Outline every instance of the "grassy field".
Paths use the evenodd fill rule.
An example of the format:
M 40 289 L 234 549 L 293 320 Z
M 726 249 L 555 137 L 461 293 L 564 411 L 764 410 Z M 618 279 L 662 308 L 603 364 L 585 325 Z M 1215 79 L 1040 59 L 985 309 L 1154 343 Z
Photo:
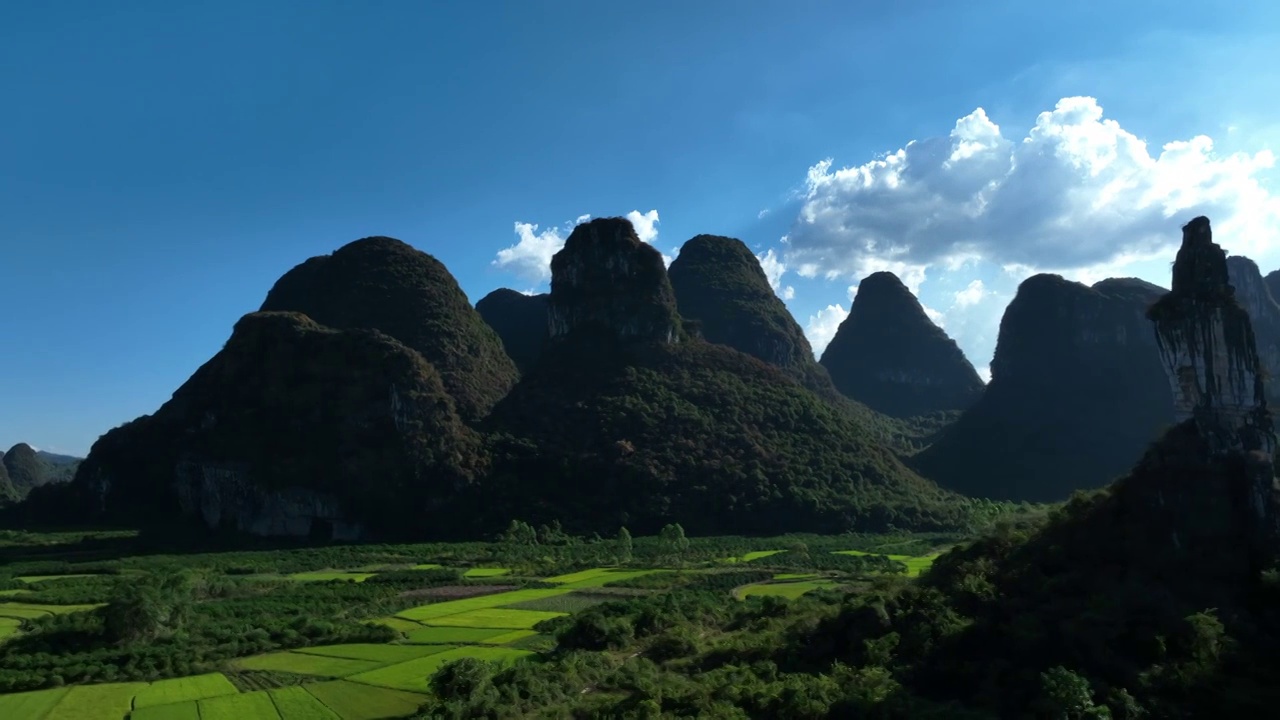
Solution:
M 609 600 L 617 599 L 616 596 L 608 596 L 597 593 L 583 592 L 575 592 L 567 594 L 516 603 L 505 606 L 514 609 L 566 613 L 575 613 Z
M 21 623 L 21 619 L 13 618 L 0 617 L 0 642 L 18 632 Z
M 532 654 L 526 651 L 500 647 L 477 647 L 473 646 L 452 649 L 429 656 L 389 666 L 351 677 L 352 682 L 400 690 L 427 692 L 429 679 L 439 668 L 451 661 L 469 657 L 487 661 L 512 662 Z
M 475 610 L 433 618 L 423 622 L 426 624 L 436 626 L 475 628 L 500 628 L 513 630 L 530 629 L 540 622 L 566 615 L 566 613 L 534 611 L 495 607 Z
M 784 552 L 783 550 L 766 550 L 764 551 L 751 551 L 739 556 L 734 557 L 724 558 L 724 562 L 733 563 L 744 563 L 766 558 Z
M 74 578 L 93 577 L 93 574 L 83 573 L 78 574 L 44 575 L 35 575 L 19 576 L 14 579 L 29 584 L 49 581 L 60 580 Z
M 138 708 L 205 699 L 222 695 L 235 694 L 239 692 L 221 672 L 201 675 L 157 681 L 139 691 L 134 700 L 134 707 Z
M 304 685 L 305 689 L 342 720 L 374 720 L 412 715 L 426 699 L 422 694 L 339 680 L 323 683 Z

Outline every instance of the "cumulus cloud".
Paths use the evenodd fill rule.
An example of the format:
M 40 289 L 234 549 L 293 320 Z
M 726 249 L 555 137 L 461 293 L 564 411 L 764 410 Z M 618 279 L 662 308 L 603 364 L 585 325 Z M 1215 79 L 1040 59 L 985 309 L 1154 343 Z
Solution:
M 963 308 L 969 306 L 974 305 L 981 301 L 988 293 L 982 280 L 976 279 L 968 284 L 963 290 L 959 291 L 954 294 L 954 306 Z
M 531 282 L 543 283 L 551 279 L 550 263 L 552 256 L 562 248 L 567 237 L 574 227 L 591 219 L 589 214 L 579 215 L 573 222 L 540 230 L 539 225 L 518 221 L 514 223 L 514 231 L 517 237 L 517 243 L 499 251 L 491 264 Z M 659 214 L 656 208 L 644 213 L 633 210 L 624 215 L 633 225 L 639 238 L 646 243 L 652 244 L 658 237 Z M 674 258 L 663 252 L 664 261 L 668 267 Z
M 782 300 L 792 300 L 796 294 L 793 286 L 782 286 L 781 280 L 787 268 L 771 247 L 764 253 L 756 256 L 768 280 L 770 286 Z
M 803 205 L 786 239 L 786 262 L 804 277 L 863 277 L 874 267 L 912 275 L 934 265 L 951 265 L 978 258 L 1004 266 L 1056 270 L 1113 263 L 1120 257 L 1166 252 L 1179 241 L 1178 225 L 1196 215 L 1209 215 L 1220 235 L 1233 237 L 1232 250 L 1244 254 L 1264 248 L 1280 227 L 1280 201 L 1269 193 L 1259 176 L 1276 162 L 1270 151 L 1218 155 L 1207 135 L 1165 144 L 1154 156 L 1144 141 L 1108 117 L 1093 97 L 1068 97 L 1039 115 L 1025 138 L 1008 138 L 981 108 L 958 120 L 948 136 L 913 141 L 895 152 L 863 164 L 836 169 L 829 158 L 811 167 L 806 177 Z
M 806 336 L 809 340 L 816 357 L 820 357 L 825 349 L 836 333 L 840 325 L 848 317 L 848 312 L 841 304 L 834 304 L 822 309 L 809 317 L 805 330 Z

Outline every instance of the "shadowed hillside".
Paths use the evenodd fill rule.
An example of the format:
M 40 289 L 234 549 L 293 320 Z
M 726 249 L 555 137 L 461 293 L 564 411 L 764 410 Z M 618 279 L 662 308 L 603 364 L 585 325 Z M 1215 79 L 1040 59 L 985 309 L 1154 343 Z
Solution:
M 476 310 L 484 320 L 499 335 L 505 350 L 522 373 L 527 372 L 534 366 L 544 350 L 549 337 L 548 320 L 548 294 L 528 295 L 512 290 L 503 288 L 489 293 L 476 304 Z

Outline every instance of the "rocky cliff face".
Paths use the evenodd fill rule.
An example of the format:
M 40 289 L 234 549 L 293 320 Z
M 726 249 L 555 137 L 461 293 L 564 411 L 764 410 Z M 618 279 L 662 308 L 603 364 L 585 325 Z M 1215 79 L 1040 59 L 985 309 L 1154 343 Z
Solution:
M 915 460 L 922 473 L 943 485 L 971 495 L 1015 500 L 1062 501 L 1075 490 L 1100 487 L 1127 470 L 1144 448 L 1174 421 L 1173 401 L 1145 311 L 1164 291 L 1149 283 L 1131 279 L 1108 279 L 1090 287 L 1052 275 L 1038 275 L 1024 281 L 1003 316 L 989 384 L 982 398 Z
M 1280 515 L 1277 511 L 1277 492 L 1273 466 L 1276 438 L 1264 391 L 1264 367 L 1260 360 L 1247 304 L 1257 299 L 1257 288 L 1241 298 L 1232 284 L 1226 255 L 1213 240 L 1209 219 L 1200 216 L 1184 226 L 1182 243 L 1173 269 L 1173 289 L 1150 309 L 1161 357 L 1174 396 L 1177 418 L 1192 425 L 1211 459 L 1242 458 L 1246 470 L 1239 479 L 1246 486 L 1235 488 L 1249 508 L 1248 524 L 1256 530 L 1255 542 L 1272 550 L 1280 536 Z
M 728 346 L 780 368 L 807 387 L 825 397 L 836 393 L 827 372 L 816 362 L 810 345 L 800 326 L 771 287 L 758 259 L 741 240 L 704 234 L 695 237 L 683 244 L 679 254 L 668 270 L 681 317 L 696 323 L 697 332 L 707 341 Z
M 300 313 L 251 313 L 240 320 L 223 350 L 206 363 L 155 413 L 109 432 L 95 444 L 75 480 L 97 511 L 116 516 L 174 510 L 202 518 L 207 525 L 263 535 L 309 535 L 352 538 L 362 535 L 365 523 L 386 530 L 432 519 L 432 512 L 466 487 L 481 469 L 477 439 L 462 423 L 439 373 L 417 353 L 379 331 L 326 329 Z
M 321 325 L 337 329 L 376 329 L 419 353 L 438 370 L 461 415 L 468 420 L 480 419 L 512 386 L 519 375 L 514 363 L 504 352 L 498 336 L 480 317 L 447 269 L 433 257 L 393 238 L 372 237 L 352 242 L 328 256 L 313 257 L 282 276 L 268 294 L 261 311 L 302 312 Z
M 641 341 L 677 342 L 683 332 L 674 294 L 660 253 L 639 239 L 631 223 L 624 218 L 597 218 L 575 227 L 561 250 L 552 257 L 552 279 L 549 303 L 549 331 L 553 339 L 574 335 L 607 338 L 620 342 Z
M 484 320 L 500 336 L 504 348 L 522 373 L 529 372 L 543 352 L 549 337 L 548 312 L 548 294 L 526 295 L 517 291 L 503 288 L 489 293 L 476 304 L 476 309 Z
M 1271 293 L 1273 298 L 1280 302 L 1280 269 L 1269 273 L 1264 277 L 1264 281 Z
M 1236 300 L 1248 313 L 1254 333 L 1258 357 L 1266 376 L 1264 385 L 1269 405 L 1280 402 L 1280 358 L 1280 308 L 1255 263 L 1246 257 L 1232 256 L 1227 258 L 1228 275 L 1230 283 L 1235 289 Z
M 821 360 L 840 392 L 881 412 L 898 417 L 908 417 L 935 411 L 968 409 L 981 395 L 985 385 L 957 344 L 929 319 L 920 303 L 893 273 L 879 272 L 866 277 L 860 284 L 849 314 L 826 349 Z

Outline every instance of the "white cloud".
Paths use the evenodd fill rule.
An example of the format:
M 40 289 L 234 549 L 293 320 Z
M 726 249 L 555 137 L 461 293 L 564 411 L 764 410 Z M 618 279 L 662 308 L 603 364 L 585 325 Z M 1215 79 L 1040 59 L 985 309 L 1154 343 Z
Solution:
M 1280 254 L 1280 197 L 1265 184 L 1276 163 L 1271 151 L 1219 153 L 1205 134 L 1151 148 L 1140 136 L 1104 114 L 1099 102 L 1089 97 L 1066 97 L 1038 116 L 1028 132 L 1008 135 L 980 108 L 957 121 L 947 135 L 911 141 L 900 149 L 848 167 L 837 167 L 830 158 L 812 166 L 806 175 L 799 211 L 780 247 L 781 261 L 801 278 L 858 280 L 881 269 L 895 273 L 921 301 L 930 317 L 950 334 L 983 372 L 994 348 L 1000 317 L 1018 283 L 1036 272 L 1054 272 L 1089 285 L 1106 277 L 1135 276 L 1167 286 L 1169 266 L 1181 238 L 1180 226 L 1198 214 L 1212 219 L 1216 240 L 1230 252 L 1273 264 Z M 809 322 L 818 333 L 823 331 L 822 311 Z
M 982 280 L 976 279 L 968 284 L 963 290 L 959 291 L 954 294 L 954 306 L 962 308 L 976 304 L 989 294 Z
M 757 215 L 757 220 L 762 219 L 767 216 L 771 211 L 767 208 L 766 208 L 759 211 Z
M 813 267 L 813 272 L 859 277 L 870 261 L 916 266 L 953 263 L 958 256 L 1039 268 L 1075 268 L 1109 262 L 1123 254 L 1167 250 L 1179 242 L 1178 226 L 1195 215 L 1208 215 L 1220 233 L 1241 238 L 1232 248 L 1246 255 L 1271 241 L 1280 227 L 1280 201 L 1269 193 L 1259 176 L 1276 162 L 1271 152 L 1218 156 L 1206 135 L 1167 144 L 1153 157 L 1144 141 L 1108 118 L 1093 97 L 1070 97 L 1061 99 L 1053 110 L 1041 113 L 1026 138 L 1007 139 L 981 108 L 956 122 L 950 135 L 909 142 L 902 149 L 861 165 L 835 169 L 830 159 L 815 164 L 807 173 L 805 202 L 788 235 L 788 264 Z
M 925 313 L 934 324 L 940 327 L 945 327 L 946 319 L 946 314 L 922 303 L 922 307 Z
M 652 243 L 656 238 L 658 234 L 656 226 L 659 222 L 659 215 L 657 210 L 653 209 L 644 214 L 636 210 L 627 213 L 626 218 L 630 220 L 635 229 L 637 234 L 642 241 L 648 243 Z
M 820 357 L 827 346 L 836 333 L 840 325 L 848 317 L 848 311 L 844 309 L 842 305 L 836 304 L 827 307 L 810 316 L 805 331 L 816 357 Z
M 526 280 L 541 283 L 549 281 L 551 277 L 550 263 L 552 256 L 562 248 L 567 237 L 574 227 L 591 219 L 589 213 L 577 217 L 574 222 L 539 230 L 539 225 L 516 221 L 513 228 L 518 239 L 516 244 L 499 251 L 492 262 L 494 266 L 512 273 Z M 634 210 L 624 216 L 633 224 L 639 239 L 651 245 L 658 235 L 659 213 L 654 209 L 644 213 Z M 663 253 L 664 262 L 669 266 L 675 257 Z
M 761 267 L 765 274 L 770 286 L 782 300 L 792 300 L 796 294 L 793 286 L 782 286 L 781 280 L 788 268 L 777 255 L 774 249 L 770 248 L 765 253 L 756 255 Z

